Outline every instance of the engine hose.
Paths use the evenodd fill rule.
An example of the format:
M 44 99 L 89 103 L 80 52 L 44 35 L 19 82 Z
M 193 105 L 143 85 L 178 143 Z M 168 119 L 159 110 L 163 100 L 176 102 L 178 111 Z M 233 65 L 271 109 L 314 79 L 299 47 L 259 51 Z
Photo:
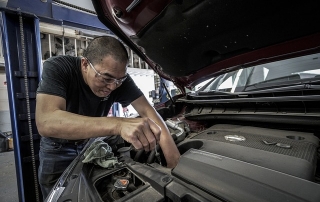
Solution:
M 145 150 L 140 150 L 138 151 L 137 152 L 134 158 L 134 161 L 138 161 L 138 163 L 141 156 L 144 151 Z
M 149 155 L 147 161 L 148 164 L 150 164 L 154 162 L 155 158 L 155 152 L 156 151 L 152 150 Z
M 150 164 L 154 162 L 155 160 L 155 150 L 152 150 L 149 155 L 147 161 L 148 164 Z M 156 149 L 159 153 L 160 146 L 158 145 L 156 145 Z

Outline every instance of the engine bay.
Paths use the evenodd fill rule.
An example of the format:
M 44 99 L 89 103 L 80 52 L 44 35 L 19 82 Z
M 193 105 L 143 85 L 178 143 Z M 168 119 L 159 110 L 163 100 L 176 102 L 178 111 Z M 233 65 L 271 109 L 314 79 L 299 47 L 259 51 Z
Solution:
M 165 122 L 174 140 L 181 155 L 178 165 L 173 169 L 166 168 L 166 162 L 161 149 L 158 145 L 156 151 L 135 151 L 126 141 L 113 148 L 114 155 L 119 159 L 120 164 L 112 168 L 108 169 L 89 163 L 81 163 L 82 155 L 66 172 L 62 185 L 63 191 L 59 188 L 56 192 L 58 197 L 56 201 L 63 201 L 67 200 L 76 201 L 82 199 L 89 201 L 188 201 L 287 201 L 319 201 L 320 197 L 319 162 L 319 136 L 311 130 L 298 130 L 299 126 L 292 127 L 287 124 L 243 122 L 238 122 L 216 120 L 190 119 L 180 114 L 171 118 L 167 118 Z

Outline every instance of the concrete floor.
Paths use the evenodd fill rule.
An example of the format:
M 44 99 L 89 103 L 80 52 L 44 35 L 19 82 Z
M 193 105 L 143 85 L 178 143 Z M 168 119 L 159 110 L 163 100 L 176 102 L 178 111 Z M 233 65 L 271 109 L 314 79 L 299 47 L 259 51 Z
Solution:
M 19 201 L 17 184 L 16 173 L 14 155 L 14 151 L 8 151 L 4 152 L 1 152 L 0 155 L 0 202 L 17 202 Z

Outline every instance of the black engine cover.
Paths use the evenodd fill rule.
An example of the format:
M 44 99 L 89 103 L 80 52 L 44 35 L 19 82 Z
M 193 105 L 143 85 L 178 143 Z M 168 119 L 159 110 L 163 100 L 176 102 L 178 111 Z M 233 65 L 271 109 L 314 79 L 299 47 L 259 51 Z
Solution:
M 200 133 L 191 140 L 181 143 L 178 147 L 182 153 L 186 151 L 190 148 L 193 148 L 228 157 L 281 172 L 301 178 L 313 181 L 316 167 L 317 156 L 317 150 L 319 139 L 312 134 L 308 133 L 270 129 L 245 126 L 218 124 Z

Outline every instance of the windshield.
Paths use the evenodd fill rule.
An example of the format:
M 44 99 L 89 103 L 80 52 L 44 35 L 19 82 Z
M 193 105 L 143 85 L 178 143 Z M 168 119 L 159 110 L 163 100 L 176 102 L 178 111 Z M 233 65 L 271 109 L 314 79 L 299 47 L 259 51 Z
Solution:
M 279 61 L 255 66 L 241 69 L 221 75 L 216 78 L 208 85 L 205 88 L 198 90 L 203 92 L 208 91 L 218 91 L 229 92 L 233 93 L 236 92 L 240 92 L 273 86 L 282 85 L 291 83 L 292 81 L 296 81 L 308 79 L 320 79 L 320 53 Z

